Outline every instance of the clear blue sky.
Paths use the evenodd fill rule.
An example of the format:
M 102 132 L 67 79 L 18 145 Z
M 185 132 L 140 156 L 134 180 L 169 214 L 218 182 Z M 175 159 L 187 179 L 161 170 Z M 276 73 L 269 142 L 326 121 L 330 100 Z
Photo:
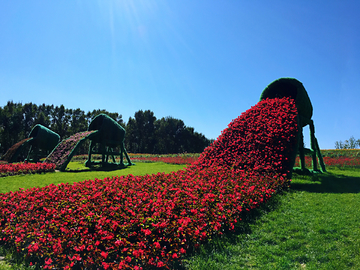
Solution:
M 348 139 L 351 135 L 360 140 L 360 1 L 354 0 L 325 1 L 315 0 L 294 1 L 188 0 L 84 0 L 46 1 L 5 0 L 0 2 L 0 106 L 5 106 L 8 101 L 27 103 L 63 105 L 70 109 L 80 108 L 86 112 L 95 109 L 104 109 L 122 114 L 125 123 L 137 110 L 152 110 L 157 118 L 169 116 L 180 119 L 209 138 L 216 139 L 229 122 L 258 102 L 261 93 L 268 84 L 281 77 L 293 77 L 302 82 L 308 92 L 314 108 L 313 118 L 320 147 L 324 149 L 334 148 L 335 141 Z M 307 143 L 309 138 L 307 128 L 305 135 Z

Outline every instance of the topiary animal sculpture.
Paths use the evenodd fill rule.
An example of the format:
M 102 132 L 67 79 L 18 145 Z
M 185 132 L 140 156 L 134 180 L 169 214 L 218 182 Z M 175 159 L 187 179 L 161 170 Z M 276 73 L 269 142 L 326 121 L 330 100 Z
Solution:
M 89 126 L 88 130 L 98 130 L 95 134 L 89 138 L 91 141 L 89 151 L 89 156 L 87 161 L 85 165 L 89 167 L 97 163 L 91 161 L 92 154 L 102 154 L 102 160 L 101 162 L 103 166 L 109 165 L 108 158 L 111 156 L 114 164 L 119 165 L 123 165 L 123 155 L 125 155 L 129 165 L 133 165 L 124 147 L 125 129 L 109 116 L 105 114 L 99 114 L 92 120 Z M 120 163 L 116 164 L 114 155 L 120 155 Z M 114 149 L 118 146 L 120 148 L 120 152 L 116 152 Z
M 295 171 L 299 173 L 307 173 L 311 172 L 305 167 L 305 155 L 311 155 L 312 161 L 313 172 L 325 172 L 326 170 L 315 134 L 315 130 L 314 123 L 312 119 L 313 109 L 310 99 L 302 83 L 294 78 L 281 78 L 274 81 L 265 88 L 260 96 L 260 100 L 263 100 L 267 98 L 272 98 L 279 97 L 277 98 L 288 97 L 294 100 L 298 111 L 298 124 L 299 128 L 298 139 L 298 146 L 293 154 L 295 158 L 298 153 L 300 157 L 300 169 L 294 168 Z M 303 127 L 307 126 L 309 124 L 310 134 L 310 138 L 311 148 L 309 149 L 304 147 Z M 318 168 L 317 158 L 318 158 L 321 169 Z

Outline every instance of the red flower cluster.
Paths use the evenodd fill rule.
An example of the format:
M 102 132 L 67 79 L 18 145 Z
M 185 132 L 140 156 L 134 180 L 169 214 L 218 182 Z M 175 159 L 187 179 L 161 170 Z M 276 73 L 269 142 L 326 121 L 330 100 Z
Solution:
M 177 156 L 163 156 L 155 157 L 157 156 L 140 157 L 136 157 L 132 158 L 133 161 L 148 162 L 162 162 L 172 164 L 190 164 L 194 163 L 197 159 L 197 157 L 193 156 L 192 157 L 188 156 L 183 156 L 179 155 Z
M 4 164 L 0 164 L 0 177 L 22 174 L 38 173 L 47 172 L 51 172 L 55 171 L 55 164 L 47 163 L 8 163 Z
M 289 167 L 289 158 L 296 142 L 296 118 L 297 114 L 294 103 L 286 99 L 263 100 L 233 121 L 217 140 L 202 154 L 201 160 L 182 170 L 168 174 L 161 173 L 142 176 L 126 176 L 91 180 L 73 184 L 52 185 L 45 187 L 0 194 L 0 244 L 7 244 L 26 254 L 29 263 L 41 265 L 44 269 L 63 268 L 91 269 L 100 266 L 104 269 L 146 269 L 151 267 L 168 268 L 171 261 L 178 259 L 191 249 L 214 236 L 233 229 L 243 213 L 265 202 L 278 190 L 288 186 L 289 181 L 286 177 Z
M 293 156 L 294 146 L 296 145 L 297 133 L 297 112 L 294 101 L 290 101 L 285 99 L 269 99 L 260 102 L 231 122 L 214 143 L 205 149 L 197 161 L 197 166 L 207 167 L 215 165 L 231 167 L 247 170 L 267 171 L 283 173 L 289 172 L 292 168 L 294 160 L 289 160 Z
M 360 157 L 346 157 L 342 156 L 338 157 L 328 157 L 326 156 L 322 158 L 326 166 L 331 167 L 345 168 L 346 167 L 359 168 L 360 166 Z M 305 156 L 305 165 L 308 169 L 312 167 L 312 158 L 309 156 Z M 300 165 L 300 160 L 298 156 L 295 163 L 295 166 L 299 167 Z
M 90 269 L 96 266 L 102 265 L 111 269 L 143 267 L 167 265 L 169 261 L 180 257 L 190 248 L 226 230 L 234 228 L 234 224 L 240 219 L 240 212 L 249 210 L 266 201 L 278 187 L 284 185 L 287 179 L 280 177 L 227 169 L 222 167 L 213 167 L 201 170 L 187 169 L 169 174 L 160 173 L 155 175 L 114 177 L 101 180 L 86 181 L 81 183 L 55 185 L 27 190 L 0 194 L 0 243 L 15 246 L 19 252 L 24 251 L 32 264 L 38 263 L 49 269 L 56 267 L 63 269 L 77 267 Z

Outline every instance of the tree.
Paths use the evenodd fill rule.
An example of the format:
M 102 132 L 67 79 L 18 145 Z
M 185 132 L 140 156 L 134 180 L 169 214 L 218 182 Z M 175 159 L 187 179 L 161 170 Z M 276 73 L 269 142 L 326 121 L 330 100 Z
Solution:
M 186 127 L 182 120 L 171 117 L 166 117 L 156 121 L 156 128 L 155 135 L 156 133 L 157 142 L 155 146 L 155 152 L 160 154 L 190 152 L 195 153 L 202 152 L 206 146 L 210 145 L 210 141 L 203 135 L 194 131 L 194 129 L 190 127 Z
M 344 142 L 340 141 L 336 141 L 335 144 L 335 149 L 355 149 L 360 146 L 360 139 L 356 140 L 353 135 L 348 139 L 350 140 L 345 140 Z
M 3 153 L 13 145 L 24 138 L 23 118 L 22 105 L 19 103 L 13 103 L 13 101 L 9 101 L 3 109 L 1 113 L 1 117 L 0 121 L 1 125 L 0 131 L 1 130 L 0 138 L 1 142 L 1 149 Z
M 37 112 L 37 105 L 31 103 L 27 103 L 23 106 L 22 110 L 23 114 L 23 121 L 25 137 L 26 135 L 27 137 L 35 124 L 34 123 L 35 116 Z
M 178 120 L 169 116 L 165 118 L 162 118 L 156 122 L 156 137 L 162 139 L 158 139 L 155 148 L 157 153 L 161 154 L 172 153 L 179 153 L 178 148 L 179 144 L 178 139 L 182 129 L 184 128 L 184 124 L 182 120 Z
M 60 136 L 61 140 L 67 138 L 69 135 L 68 131 L 69 127 L 69 122 L 70 118 L 68 114 L 65 109 L 64 105 L 59 106 L 61 107 L 56 106 L 52 111 L 51 114 L 51 130 L 52 130 Z
M 348 142 L 349 146 L 350 149 L 354 149 L 357 148 L 358 144 L 357 146 L 357 142 L 356 139 L 352 136 L 351 136 Z
M 88 129 L 88 123 L 86 119 L 86 116 L 84 112 L 78 108 L 79 109 L 74 110 L 70 110 L 71 119 L 70 120 L 70 133 L 73 134 L 80 132 L 85 131 Z
M 155 136 L 155 124 L 156 118 L 153 112 L 149 110 L 144 111 L 140 110 L 135 113 L 134 118 L 130 117 L 128 122 L 126 126 L 126 136 L 125 141 L 127 150 L 134 153 L 154 153 L 155 141 L 156 141 Z

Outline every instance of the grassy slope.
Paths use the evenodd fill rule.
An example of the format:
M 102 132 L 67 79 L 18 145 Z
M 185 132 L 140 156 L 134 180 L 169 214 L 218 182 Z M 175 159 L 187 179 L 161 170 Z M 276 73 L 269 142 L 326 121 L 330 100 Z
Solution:
M 238 232 L 234 234 L 229 234 L 211 244 L 206 245 L 204 249 L 188 260 L 187 269 L 329 269 L 360 269 L 360 171 L 338 170 L 331 170 L 330 173 L 313 177 L 294 177 L 291 190 L 281 196 L 277 196 L 270 204 L 253 214 L 255 217 L 253 221 L 244 226 L 238 228 Z
M 106 177 L 125 175 L 131 174 L 136 175 L 155 174 L 153 173 L 163 172 L 168 173 L 172 171 L 176 171 L 185 167 L 185 165 L 177 165 L 161 163 L 138 163 L 134 166 L 130 166 L 120 170 L 106 171 L 91 171 L 81 163 L 72 162 L 66 167 L 72 171 L 50 173 L 42 174 L 22 175 L 6 177 L 0 177 L 0 193 L 4 193 L 10 191 L 15 191 L 19 189 L 19 187 L 26 189 L 33 187 L 42 187 L 52 183 L 54 184 L 79 182 L 85 180 L 99 178 L 97 179 L 102 179 Z

